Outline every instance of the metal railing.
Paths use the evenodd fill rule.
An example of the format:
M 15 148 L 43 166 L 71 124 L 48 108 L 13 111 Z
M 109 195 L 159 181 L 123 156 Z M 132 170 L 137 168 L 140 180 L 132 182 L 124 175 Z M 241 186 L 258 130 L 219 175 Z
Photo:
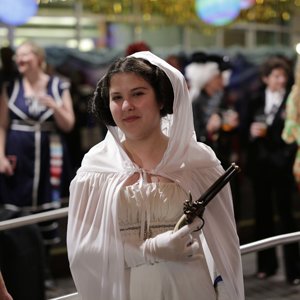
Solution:
M 287 244 L 294 242 L 300 241 L 300 231 L 279 235 L 272 237 L 253 242 L 243 245 L 240 246 L 241 254 L 244 255 L 255 252 L 259 251 L 276 246 Z
M 56 298 L 52 298 L 48 300 L 81 300 L 80 295 L 79 297 L 78 293 L 74 293 L 70 294 Z
M 32 215 L 25 216 L 12 219 L 0 222 L 0 231 L 19 227 L 44 221 L 66 217 L 67 217 L 68 213 L 68 207 L 57 209 L 51 211 L 39 213 Z M 279 235 L 272 237 L 253 242 L 240 246 L 241 255 L 245 255 L 251 253 L 263 250 L 269 248 L 286 244 L 294 242 L 300 241 L 300 231 Z M 78 300 L 80 299 L 77 293 L 72 293 L 72 294 L 50 299 L 51 300 Z
M 0 222 L 0 231 L 11 229 L 31 224 L 33 224 L 41 222 L 60 218 L 65 217 L 68 215 L 68 207 L 64 208 L 62 208 L 49 211 L 45 212 L 38 213 L 31 215 L 15 218 L 8 220 Z

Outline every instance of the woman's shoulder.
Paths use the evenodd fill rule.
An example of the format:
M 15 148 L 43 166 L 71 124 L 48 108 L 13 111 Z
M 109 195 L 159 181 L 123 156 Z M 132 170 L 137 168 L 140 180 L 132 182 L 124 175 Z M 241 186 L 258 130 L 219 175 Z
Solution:
M 210 146 L 202 142 L 196 142 L 193 147 L 190 147 L 191 153 L 190 155 L 195 159 L 206 165 L 210 166 L 211 165 L 216 165 L 217 162 L 218 164 L 218 160 L 214 151 Z
M 48 77 L 48 81 L 50 86 L 54 87 L 58 87 L 58 89 L 64 91 L 62 90 L 69 89 L 70 89 L 70 80 L 67 78 L 62 77 L 57 75 L 52 75 Z
M 20 76 L 17 76 L 10 80 L 6 80 L 1 83 L 1 92 L 3 92 L 3 91 L 10 97 L 12 94 L 14 89 L 16 88 L 18 91 L 20 88 L 23 84 L 22 80 Z
M 94 146 L 85 154 L 81 164 L 80 171 L 86 171 L 99 173 L 103 172 L 104 173 L 120 173 L 124 172 L 126 161 L 122 155 L 120 150 L 113 144 L 111 144 L 106 138 Z
M 88 152 L 86 152 L 84 156 L 81 164 L 81 168 L 84 167 L 94 166 L 98 164 L 99 163 L 98 161 L 101 157 L 101 159 L 105 159 L 107 151 L 108 150 L 107 147 L 106 143 L 103 141 L 101 141 L 88 150 Z

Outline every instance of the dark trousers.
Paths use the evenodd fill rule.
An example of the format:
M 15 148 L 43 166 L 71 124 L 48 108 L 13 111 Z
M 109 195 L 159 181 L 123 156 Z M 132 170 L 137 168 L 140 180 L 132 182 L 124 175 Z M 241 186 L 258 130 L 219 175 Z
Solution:
M 292 173 L 282 172 L 282 170 L 277 170 L 273 168 L 265 168 L 256 174 L 256 176 L 252 178 L 255 201 L 255 218 L 256 222 L 255 237 L 258 240 L 281 234 L 293 232 L 297 230 L 293 214 L 293 196 L 296 191 L 293 178 Z M 299 262 L 300 262 L 299 249 L 299 243 L 292 243 L 283 246 L 283 250 L 286 278 L 287 280 L 291 280 L 296 277 L 299 277 L 300 273 Z M 265 272 L 270 274 L 275 273 L 278 267 L 278 264 L 275 247 L 258 252 L 257 258 L 258 272 Z M 275 219 L 276 211 L 279 218 L 278 225 Z
M 8 290 L 14 300 L 45 300 L 44 275 L 44 249 L 40 232 L 37 225 L 29 225 L 18 228 L 0 232 L 0 268 Z

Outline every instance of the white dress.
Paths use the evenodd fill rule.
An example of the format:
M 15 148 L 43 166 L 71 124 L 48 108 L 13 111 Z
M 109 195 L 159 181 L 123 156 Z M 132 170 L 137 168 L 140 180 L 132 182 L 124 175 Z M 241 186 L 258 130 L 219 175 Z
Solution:
M 129 286 L 130 300 L 154 300 L 174 300 L 191 299 L 216 300 L 216 294 L 203 252 L 198 256 L 197 260 L 187 262 L 161 261 L 159 263 L 151 264 L 147 263 L 143 258 L 139 247 L 143 242 L 147 238 L 153 237 L 160 233 L 173 229 L 183 212 L 183 201 L 187 199 L 187 195 L 180 186 L 175 183 L 150 183 L 136 184 L 125 187 L 121 190 L 118 216 L 121 234 L 124 243 L 125 253 L 125 264 L 126 268 L 125 275 L 126 281 Z

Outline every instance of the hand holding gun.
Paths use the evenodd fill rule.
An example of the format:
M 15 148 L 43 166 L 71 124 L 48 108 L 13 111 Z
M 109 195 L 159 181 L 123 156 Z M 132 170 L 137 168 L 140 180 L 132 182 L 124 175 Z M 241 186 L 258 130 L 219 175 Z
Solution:
M 192 197 L 189 193 L 189 200 L 185 201 L 183 209 L 184 213 L 177 223 L 174 229 L 176 231 L 185 225 L 192 223 L 195 218 L 198 217 L 203 220 L 202 228 L 204 224 L 203 215 L 206 206 L 216 195 L 232 178 L 236 174 L 240 171 L 240 167 L 233 162 L 230 167 L 225 171 L 225 173 L 216 180 L 201 196 L 198 200 L 192 202 Z

